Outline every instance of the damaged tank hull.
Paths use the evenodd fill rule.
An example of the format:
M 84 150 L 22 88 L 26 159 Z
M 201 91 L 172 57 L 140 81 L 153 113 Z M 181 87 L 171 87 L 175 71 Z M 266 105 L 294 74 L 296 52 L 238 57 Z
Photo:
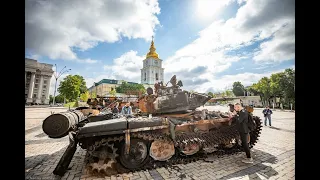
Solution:
M 92 124 L 89 131 L 86 127 L 79 131 L 78 136 L 80 146 L 88 151 L 87 166 L 88 171 L 93 174 L 110 176 L 114 174 L 165 166 L 170 164 L 185 163 L 203 158 L 210 153 L 234 153 L 240 151 L 240 139 L 235 124 L 230 122 L 228 118 L 219 117 L 217 118 L 192 121 L 178 117 L 163 117 L 141 118 L 131 118 L 126 120 L 125 118 L 98 122 Z M 250 142 L 251 147 L 256 143 L 260 133 L 261 127 L 261 122 L 259 117 L 253 117 L 257 124 L 257 129 L 251 133 Z M 113 126 L 116 121 L 121 123 L 116 130 Z M 100 133 L 102 131 L 109 133 Z M 210 115 L 209 111 L 206 115 Z
M 172 87 L 165 87 L 161 84 L 155 85 L 155 94 L 153 94 L 153 90 L 147 89 L 148 94 L 139 99 L 139 107 L 142 113 L 132 116 L 125 116 L 117 114 L 107 113 L 99 116 L 87 116 L 84 120 L 79 111 L 72 114 L 77 114 L 80 119 L 72 120 L 64 117 L 63 122 L 73 122 L 71 123 L 66 123 L 65 127 L 57 133 L 44 129 L 44 132 L 51 132 L 50 136 L 59 137 L 69 132 L 70 144 L 53 173 L 62 176 L 67 169 L 76 148 L 75 144 L 79 144 L 80 147 L 87 150 L 86 167 L 90 173 L 101 176 L 109 176 L 114 174 L 165 166 L 180 163 L 186 163 L 200 159 L 211 153 L 224 154 L 239 152 L 241 141 L 236 126 L 235 121 L 230 119 L 227 113 L 216 112 L 205 110 L 197 111 L 196 108 L 204 105 L 211 97 L 205 94 L 195 93 L 191 93 L 181 90 L 182 82 L 176 83 L 174 78 L 169 82 L 172 82 Z M 250 133 L 250 139 L 249 144 L 252 148 L 257 141 L 261 130 L 261 119 L 253 115 L 253 118 L 256 123 L 256 129 Z M 52 119 L 62 116 L 52 115 L 50 122 L 56 122 Z M 51 126 L 46 125 L 42 128 L 50 128 Z

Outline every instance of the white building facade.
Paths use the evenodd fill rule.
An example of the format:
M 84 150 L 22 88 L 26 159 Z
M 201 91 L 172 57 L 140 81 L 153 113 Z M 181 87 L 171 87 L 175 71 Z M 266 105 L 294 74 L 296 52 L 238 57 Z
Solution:
M 53 65 L 44 63 L 40 63 L 36 60 L 25 58 L 25 102 L 28 103 L 49 104 L 49 91 L 51 79 L 54 71 L 52 69 Z
M 143 67 L 141 70 L 141 84 L 143 84 L 146 88 L 149 87 L 154 88 L 154 84 L 162 81 L 164 84 L 164 68 L 162 68 L 162 64 L 163 60 L 160 59 L 158 54 L 156 52 L 156 47 L 155 49 L 153 38 L 151 44 L 149 51 L 146 56 L 146 59 L 143 60 Z

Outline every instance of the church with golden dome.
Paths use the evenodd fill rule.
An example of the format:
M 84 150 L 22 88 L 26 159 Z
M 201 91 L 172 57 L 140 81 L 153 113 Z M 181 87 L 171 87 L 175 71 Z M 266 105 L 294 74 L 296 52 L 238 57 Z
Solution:
M 156 49 L 154 43 L 153 36 L 152 38 L 151 45 L 149 49 L 149 51 L 146 56 L 146 59 L 143 60 L 143 67 L 141 70 L 141 85 L 142 83 L 145 87 L 149 87 L 153 88 L 155 83 L 161 82 L 165 83 L 164 80 L 164 68 L 162 68 L 162 64 L 163 60 L 160 59 L 158 53 L 157 55 Z

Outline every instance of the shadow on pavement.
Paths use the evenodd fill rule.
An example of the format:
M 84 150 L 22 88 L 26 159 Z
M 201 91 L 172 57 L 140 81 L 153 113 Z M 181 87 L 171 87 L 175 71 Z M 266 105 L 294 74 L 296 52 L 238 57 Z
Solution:
M 53 174 L 53 172 L 55 168 L 63 154 L 66 149 L 66 147 L 65 147 L 60 150 L 50 155 L 51 154 L 43 154 L 27 157 L 25 159 L 25 179 L 49 179 L 60 180 L 61 178 L 65 178 L 65 179 L 69 176 L 71 169 L 72 171 L 72 176 L 77 177 L 79 177 L 79 180 L 82 173 L 82 168 L 78 168 L 82 166 L 81 162 L 84 162 L 84 158 L 85 158 L 79 151 L 80 147 L 78 147 L 76 152 L 69 166 L 69 170 L 67 171 L 63 177 L 57 176 Z
M 68 139 L 64 138 L 60 138 L 62 139 L 46 139 L 32 140 L 25 141 L 25 145 L 35 144 L 39 144 L 46 143 L 50 140 L 50 143 L 59 142 L 68 141 Z
M 25 135 L 26 135 L 39 130 L 42 129 L 42 125 L 42 124 L 35 127 L 31 128 L 27 130 L 25 130 Z
M 236 160 L 235 165 L 239 167 L 242 167 L 247 166 L 247 167 L 243 169 L 223 177 L 220 179 L 229 179 L 238 177 L 242 177 L 248 175 L 249 179 L 253 179 L 257 180 L 261 179 L 258 175 L 262 176 L 267 179 L 278 174 L 279 173 L 270 166 L 264 164 L 270 163 L 271 164 L 276 164 L 278 161 L 277 157 L 264 151 L 262 151 L 254 149 L 252 153 L 254 159 L 254 163 L 249 165 L 241 162 L 241 160 L 245 157 L 244 152 L 242 152 L 242 156 L 239 158 L 234 159 Z
M 269 127 L 269 128 L 273 129 L 287 132 L 291 132 L 294 133 L 295 131 L 294 130 L 290 130 L 279 128 L 273 126 Z

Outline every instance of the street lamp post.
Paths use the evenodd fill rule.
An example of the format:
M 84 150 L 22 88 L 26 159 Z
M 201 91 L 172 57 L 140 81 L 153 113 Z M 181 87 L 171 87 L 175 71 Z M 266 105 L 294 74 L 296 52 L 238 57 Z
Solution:
M 56 68 L 56 72 L 54 73 L 55 81 L 56 79 L 54 91 L 53 101 L 53 105 L 55 105 L 55 97 L 56 91 L 57 81 L 59 77 L 61 77 L 62 74 L 71 70 L 72 69 L 68 69 L 64 70 L 66 67 L 65 65 L 64 68 L 60 70 L 59 74 L 57 74 L 57 66 L 55 63 Z

